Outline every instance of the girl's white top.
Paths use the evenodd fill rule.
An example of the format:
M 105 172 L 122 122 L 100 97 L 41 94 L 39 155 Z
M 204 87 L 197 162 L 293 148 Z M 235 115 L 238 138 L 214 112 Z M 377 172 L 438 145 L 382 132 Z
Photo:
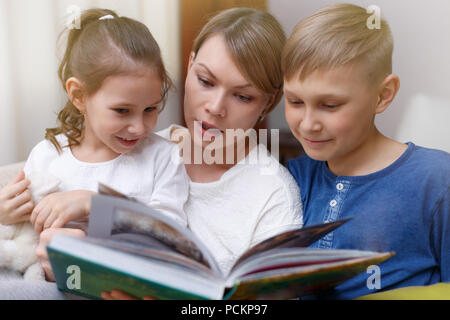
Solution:
M 186 218 L 184 209 L 189 193 L 189 180 L 182 162 L 175 159 L 178 146 L 152 133 L 140 141 L 131 152 L 122 154 L 110 161 L 93 163 L 84 162 L 75 158 L 68 146 L 64 148 L 60 155 L 52 143 L 47 140 L 40 141 L 32 150 L 25 165 L 24 170 L 27 177 L 33 173 L 47 174 L 60 180 L 59 191 L 88 190 L 98 192 L 98 183 L 101 182 L 128 196 L 132 197 L 172 217 L 180 223 L 186 226 Z M 58 134 L 57 139 L 62 147 L 67 145 L 67 136 Z
M 185 207 L 189 227 L 206 245 L 214 256 L 223 272 L 227 273 L 241 254 L 252 246 L 261 241 L 284 231 L 301 228 L 303 224 L 302 219 L 302 207 L 299 188 L 297 184 L 286 168 L 279 164 L 278 160 L 271 156 L 264 145 L 259 144 L 243 159 L 226 172 L 218 181 L 207 183 L 198 183 L 190 181 L 190 193 L 188 201 Z M 168 128 L 156 133 L 169 140 L 172 129 L 177 128 L 182 129 L 186 128 L 172 125 Z

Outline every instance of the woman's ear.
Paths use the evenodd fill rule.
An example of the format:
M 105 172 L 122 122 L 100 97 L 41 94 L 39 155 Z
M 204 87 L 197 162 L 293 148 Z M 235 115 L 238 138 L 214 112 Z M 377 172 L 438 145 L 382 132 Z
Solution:
M 81 81 L 77 78 L 75 77 L 70 77 L 66 82 L 66 90 L 69 98 L 73 105 L 79 110 L 81 114 L 85 114 L 86 113 L 86 109 L 85 96 L 83 92 L 83 85 Z
M 266 103 L 262 113 L 261 112 L 261 117 L 264 118 L 270 111 L 271 107 L 272 107 L 276 97 L 277 96 L 280 89 L 277 90 L 277 91 L 270 95 L 268 100 L 267 103 Z
M 388 75 L 380 85 L 380 89 L 378 95 L 378 100 L 375 111 L 378 114 L 384 112 L 394 99 L 400 87 L 400 80 L 398 76 L 393 74 Z
M 189 58 L 188 67 L 188 71 L 191 68 L 193 63 L 195 59 L 196 54 L 193 52 L 191 52 Z

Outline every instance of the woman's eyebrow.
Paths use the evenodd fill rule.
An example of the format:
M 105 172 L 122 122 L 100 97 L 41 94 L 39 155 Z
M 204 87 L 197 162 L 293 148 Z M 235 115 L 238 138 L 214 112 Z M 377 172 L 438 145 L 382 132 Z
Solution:
M 218 80 L 217 79 L 215 76 L 208 67 L 204 64 L 200 62 L 199 61 L 198 65 L 204 68 L 214 80 Z
M 206 71 L 211 77 L 212 79 L 217 81 L 218 80 L 217 78 L 206 65 L 200 62 L 197 64 L 206 70 Z M 234 88 L 239 89 L 244 89 L 248 87 L 252 87 L 254 86 L 249 83 L 245 83 L 241 85 L 234 86 Z

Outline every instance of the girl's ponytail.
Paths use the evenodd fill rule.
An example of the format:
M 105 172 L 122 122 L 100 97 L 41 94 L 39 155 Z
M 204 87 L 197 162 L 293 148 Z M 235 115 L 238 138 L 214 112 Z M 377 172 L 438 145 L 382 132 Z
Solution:
M 73 76 L 82 82 L 82 94 L 86 96 L 92 95 L 99 89 L 106 78 L 115 75 L 140 72 L 149 67 L 158 74 L 162 82 L 161 101 L 165 102 L 169 89 L 172 84 L 163 63 L 159 46 L 146 26 L 138 21 L 125 17 L 119 17 L 114 11 L 103 9 L 90 9 L 83 12 L 80 19 L 80 29 L 69 30 L 66 50 L 59 67 L 58 74 L 65 91 L 67 80 Z M 63 109 L 59 112 L 58 117 L 59 127 L 46 129 L 46 134 L 45 138 L 51 142 L 60 153 L 64 147 L 80 145 L 84 127 L 84 117 L 69 99 Z M 56 138 L 59 134 L 64 134 L 68 139 L 68 146 L 60 146 Z
M 68 147 L 80 144 L 80 139 L 82 134 L 82 130 L 84 126 L 84 117 L 69 99 L 63 108 L 58 114 L 57 120 L 59 124 L 59 126 L 55 128 L 47 128 L 46 131 L 45 138 L 51 142 L 60 153 L 64 147 Z M 80 28 L 73 28 L 68 31 L 66 50 L 59 66 L 58 71 L 58 75 L 64 90 L 66 91 L 66 81 L 75 75 L 74 73 L 72 60 L 74 47 L 77 43 L 84 30 L 86 30 L 88 25 L 99 22 L 102 17 L 109 15 L 115 18 L 119 18 L 117 14 L 113 11 L 105 9 L 91 9 L 83 12 L 80 18 Z M 68 139 L 68 146 L 61 146 L 55 137 L 63 133 Z M 61 32 L 60 37 L 67 32 L 67 28 Z

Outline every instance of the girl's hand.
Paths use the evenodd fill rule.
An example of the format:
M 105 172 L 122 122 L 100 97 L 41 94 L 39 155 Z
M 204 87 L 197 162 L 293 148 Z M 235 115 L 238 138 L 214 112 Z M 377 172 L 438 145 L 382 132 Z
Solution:
M 77 191 L 58 192 L 48 195 L 38 203 L 32 212 L 30 219 L 31 222 L 38 233 L 48 228 L 58 228 L 62 227 L 68 222 L 81 219 L 86 217 L 89 215 L 90 207 L 90 196 L 95 192 L 83 190 L 75 190 Z
M 51 241 L 55 234 L 65 234 L 80 237 L 84 237 L 86 236 L 85 232 L 79 229 L 61 228 L 52 228 L 44 230 L 40 235 L 40 238 L 38 246 L 36 250 L 36 254 L 41 264 L 46 276 L 47 281 L 55 281 L 54 277 L 48 257 L 46 247 Z
M 101 293 L 101 297 L 105 300 L 138 300 L 138 299 L 123 292 L 118 290 L 113 290 L 110 292 L 104 291 Z M 146 296 L 142 299 L 145 300 L 157 300 L 149 296 Z
M 16 177 L 4 187 L 0 191 L 0 223 L 8 225 L 26 221 L 28 221 L 34 206 L 31 196 L 31 192 L 27 189 L 30 184 L 29 180 L 25 179 L 25 173 L 21 170 Z

